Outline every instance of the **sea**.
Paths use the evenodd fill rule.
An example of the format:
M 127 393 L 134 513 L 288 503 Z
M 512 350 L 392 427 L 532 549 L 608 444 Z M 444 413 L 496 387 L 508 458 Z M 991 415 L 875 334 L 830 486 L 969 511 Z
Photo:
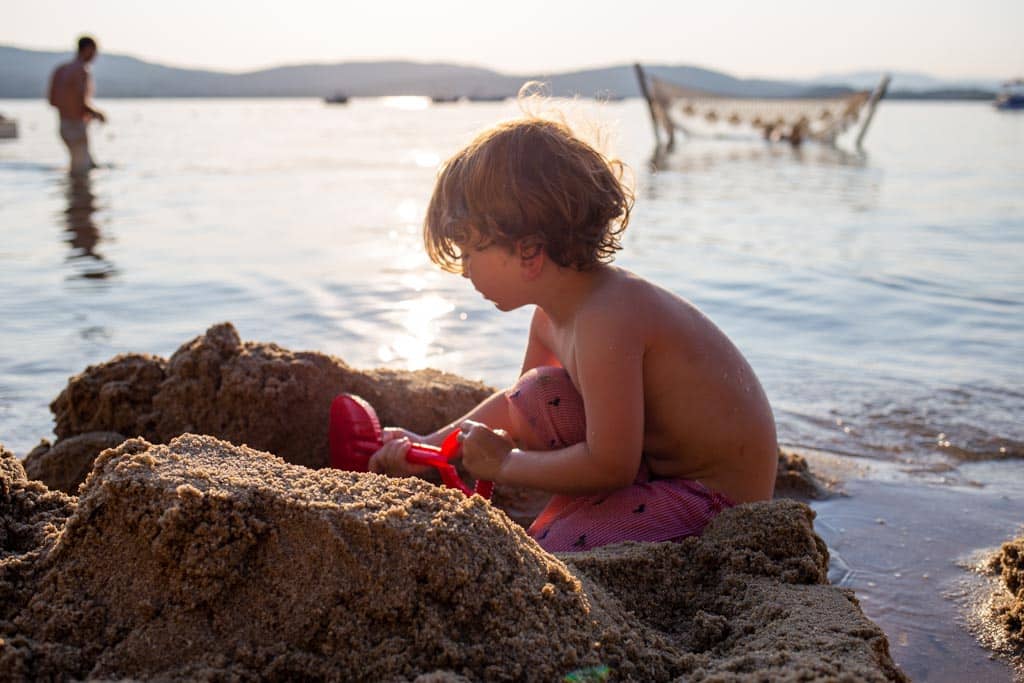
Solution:
M 694 302 L 731 337 L 755 369 L 773 405 L 781 444 L 840 474 L 839 494 L 814 504 L 817 529 L 830 546 L 833 582 L 854 590 L 866 614 L 886 629 L 894 658 L 914 680 L 1012 680 L 1011 668 L 979 646 L 969 629 L 984 580 L 973 569 L 984 555 L 1024 530 L 1024 115 L 997 111 L 989 103 L 881 102 L 861 151 L 846 136 L 837 147 L 772 145 L 759 140 L 680 140 L 672 152 L 658 151 L 645 102 L 556 100 L 544 104 L 584 131 L 600 131 L 607 151 L 629 164 L 638 197 L 617 263 Z M 19 138 L 0 141 L 0 441 L 22 457 L 42 438 L 53 438 L 49 403 L 76 372 L 126 351 L 167 355 L 214 323 L 233 321 L 243 339 L 332 354 L 357 367 L 438 368 L 501 387 L 516 379 L 531 311 L 498 312 L 463 279 L 437 270 L 424 255 L 420 226 L 438 166 L 484 127 L 522 112 L 517 101 L 437 104 L 420 97 L 384 97 L 331 106 L 317 99 L 117 99 L 98 102 L 110 121 L 91 125 L 94 158 L 102 165 L 85 180 L 69 179 L 55 114 L 40 100 L 0 100 L 0 113 L 19 121 Z

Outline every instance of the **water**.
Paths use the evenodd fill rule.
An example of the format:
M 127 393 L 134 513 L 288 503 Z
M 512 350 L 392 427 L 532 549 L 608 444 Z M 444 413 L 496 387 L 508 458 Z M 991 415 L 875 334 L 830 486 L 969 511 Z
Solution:
M 614 128 L 617 151 L 634 169 L 640 194 L 618 263 L 694 301 L 732 337 L 756 369 L 773 404 L 783 444 L 831 452 L 877 472 L 899 471 L 898 481 L 876 486 L 849 484 L 858 495 L 817 505 L 822 532 L 849 568 L 837 581 L 856 589 L 867 611 L 891 634 L 895 656 L 913 676 L 938 680 L 935 658 L 986 660 L 962 629 L 917 624 L 922 641 L 897 636 L 902 624 L 916 621 L 902 591 L 889 582 L 863 580 L 863 569 L 903 541 L 890 532 L 938 518 L 968 498 L 974 513 L 947 529 L 943 568 L 930 571 L 934 584 L 958 576 L 951 547 L 964 554 L 1005 541 L 1024 519 L 1020 504 L 1024 431 L 1024 118 L 980 104 L 882 103 L 868 136 L 866 157 L 810 146 L 800 151 L 734 142 L 690 143 L 668 157 L 654 158 L 647 108 L 637 100 L 582 106 L 583 113 Z M 481 128 L 518 110 L 513 102 L 429 106 L 423 99 L 384 98 L 331 107 L 314 100 L 118 100 L 102 102 L 111 124 L 93 128 L 94 155 L 107 165 L 84 183 L 69 182 L 53 115 L 41 101 L 0 101 L 0 112 L 20 119 L 22 137 L 0 145 L 0 441 L 22 455 L 53 428 L 48 406 L 72 374 L 121 352 L 167 354 L 214 322 L 232 320 L 243 338 L 333 353 L 355 366 L 436 367 L 500 386 L 513 380 L 520 363 L 529 311 L 499 314 L 460 278 L 437 271 L 424 257 L 418 230 L 437 164 Z M 935 590 L 914 597 L 948 618 L 957 608 Z M 847 521 L 899 516 L 904 527 Z

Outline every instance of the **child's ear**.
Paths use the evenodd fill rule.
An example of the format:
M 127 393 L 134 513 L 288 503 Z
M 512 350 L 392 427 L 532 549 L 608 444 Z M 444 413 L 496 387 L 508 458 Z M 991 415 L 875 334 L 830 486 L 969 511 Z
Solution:
M 517 247 L 524 276 L 528 280 L 536 279 L 542 271 L 546 255 L 544 251 L 543 246 L 540 242 L 534 241 L 523 240 L 518 243 Z

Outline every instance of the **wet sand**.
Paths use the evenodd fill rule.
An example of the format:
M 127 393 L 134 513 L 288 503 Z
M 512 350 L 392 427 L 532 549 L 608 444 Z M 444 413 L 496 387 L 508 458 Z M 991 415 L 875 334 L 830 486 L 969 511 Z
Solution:
M 312 469 L 327 463 L 326 422 L 330 400 L 342 390 L 361 394 L 375 405 L 383 421 L 423 432 L 454 419 L 491 391 L 486 386 L 436 372 L 357 371 L 329 356 L 240 341 L 233 327 L 224 323 L 182 346 L 170 359 L 134 354 L 88 368 L 52 403 L 58 441 L 41 444 L 25 461 L 28 477 L 8 451 L 2 458 L 0 672 L 9 677 L 358 678 L 408 681 L 431 673 L 450 680 L 553 680 L 580 670 L 624 680 L 743 680 L 760 678 L 902 680 L 883 632 L 865 617 L 852 591 L 828 584 L 829 550 L 813 528 L 814 511 L 801 503 L 786 500 L 739 507 L 720 516 L 701 538 L 678 544 L 630 544 L 555 557 L 542 551 L 521 529 L 524 492 L 499 491 L 492 506 L 422 482 Z M 782 454 L 779 480 L 794 496 L 827 501 L 836 482 L 815 479 L 802 456 Z
M 273 453 L 292 463 L 318 469 L 329 464 L 327 424 L 330 403 L 337 394 L 348 391 L 363 397 L 373 405 L 383 425 L 399 425 L 418 433 L 427 433 L 459 417 L 492 392 L 485 385 L 431 369 L 411 372 L 380 369 L 360 372 L 339 359 L 316 352 L 293 352 L 270 343 L 242 342 L 231 323 L 212 326 L 206 333 L 182 345 L 169 359 L 147 354 L 124 354 L 75 374 L 52 404 L 57 442 L 52 445 L 44 441 L 26 457 L 25 466 L 29 476 L 44 481 L 49 487 L 73 494 L 88 472 L 90 462 L 111 439 L 137 437 L 161 444 L 183 433 L 201 433 Z
M 990 562 L 990 568 L 999 578 L 1004 589 L 995 602 L 994 609 L 998 624 L 1002 626 L 1008 646 L 1013 647 L 1020 653 L 1024 650 L 1024 535 L 1003 545 Z
M 265 453 L 204 436 L 183 435 L 162 446 L 134 438 L 100 455 L 77 500 L 27 480 L 11 453 L 3 452 L 2 528 L 7 530 L 0 565 L 4 591 L 0 669 L 8 678 L 202 678 L 413 680 L 429 673 L 442 680 L 556 680 L 575 671 L 608 672 L 615 680 L 701 680 L 800 679 L 900 680 L 881 630 L 863 616 L 852 593 L 827 584 L 828 550 L 812 528 L 813 513 L 802 503 L 787 501 L 741 506 L 718 517 L 702 537 L 679 544 L 629 544 L 557 557 L 543 551 L 501 511 L 476 497 L 469 499 L 423 481 L 304 468 Z
M 977 593 L 971 621 L 971 626 L 983 644 L 1011 663 L 1018 680 L 1024 681 L 1024 534 L 1003 544 L 998 550 L 975 567 L 977 571 L 988 578 L 983 588 Z

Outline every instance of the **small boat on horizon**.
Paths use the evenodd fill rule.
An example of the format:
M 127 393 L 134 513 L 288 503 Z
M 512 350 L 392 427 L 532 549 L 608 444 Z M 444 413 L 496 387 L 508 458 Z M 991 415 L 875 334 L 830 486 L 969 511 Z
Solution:
M 491 94 L 472 94 L 468 96 L 468 100 L 472 102 L 502 102 L 509 98 L 507 95 Z
M 0 139 L 12 139 L 18 137 L 18 129 L 16 120 L 4 117 L 3 115 L 0 115 Z
M 335 93 L 334 95 L 330 96 L 324 98 L 324 102 L 328 104 L 347 104 L 349 100 L 348 96 L 342 93 Z
M 1024 79 L 1019 78 L 1008 81 L 1004 83 L 993 104 L 997 109 L 1004 110 L 1011 110 L 1024 109 Z

